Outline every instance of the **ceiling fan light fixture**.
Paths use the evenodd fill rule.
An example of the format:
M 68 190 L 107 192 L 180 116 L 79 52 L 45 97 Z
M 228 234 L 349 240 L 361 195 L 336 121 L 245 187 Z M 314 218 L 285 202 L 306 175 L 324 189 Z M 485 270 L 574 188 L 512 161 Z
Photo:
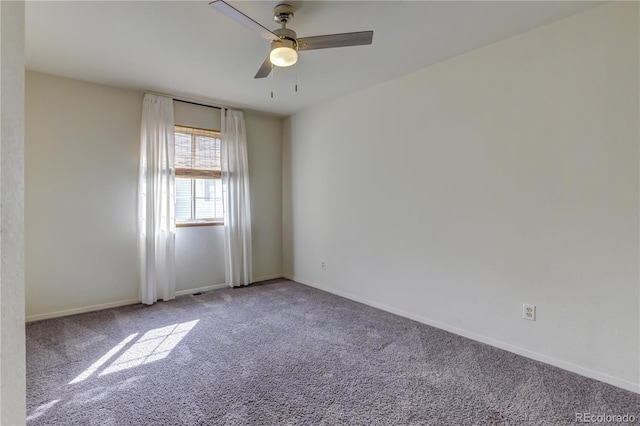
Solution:
M 295 44 L 292 40 L 284 39 L 272 41 L 270 55 L 270 60 L 273 65 L 280 67 L 287 67 L 295 64 L 298 59 L 298 54 L 295 48 Z

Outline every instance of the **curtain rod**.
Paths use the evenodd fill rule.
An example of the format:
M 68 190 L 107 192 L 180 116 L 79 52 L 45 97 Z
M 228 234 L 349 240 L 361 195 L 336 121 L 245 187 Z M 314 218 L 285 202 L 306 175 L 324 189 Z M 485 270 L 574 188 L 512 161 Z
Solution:
M 189 104 L 200 106 L 217 109 L 221 109 L 223 108 L 218 106 L 208 105 L 204 104 L 190 101 L 183 100 L 174 98 L 173 100 L 177 102 L 179 102 Z
M 232 109 L 225 106 L 221 106 L 213 104 L 208 104 L 185 98 L 178 97 L 157 92 L 146 91 L 145 94 L 151 94 L 165 97 L 170 98 L 174 101 L 200 106 L 217 109 Z

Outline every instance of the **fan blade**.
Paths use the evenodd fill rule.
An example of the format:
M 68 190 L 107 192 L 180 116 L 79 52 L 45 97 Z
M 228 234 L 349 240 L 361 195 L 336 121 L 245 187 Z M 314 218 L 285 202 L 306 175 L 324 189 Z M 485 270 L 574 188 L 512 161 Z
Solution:
M 268 54 L 265 60 L 259 69 L 254 78 L 262 78 L 266 77 L 271 73 L 272 67 L 272 66 L 269 55 Z
M 364 31 L 360 32 L 344 33 L 318 36 L 306 37 L 297 39 L 298 47 L 299 51 L 328 48 L 352 46 L 363 45 L 368 45 L 372 43 L 373 31 Z
M 216 0 L 208 4 L 211 6 L 237 22 L 243 25 L 257 33 L 264 38 L 273 41 L 281 38 L 263 26 L 241 12 L 222 0 Z

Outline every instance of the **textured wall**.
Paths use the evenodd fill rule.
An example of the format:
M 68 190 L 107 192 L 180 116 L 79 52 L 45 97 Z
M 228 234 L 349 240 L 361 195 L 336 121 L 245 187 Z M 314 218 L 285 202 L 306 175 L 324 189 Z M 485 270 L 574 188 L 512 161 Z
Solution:
M 384 308 L 504 348 L 636 391 L 640 390 L 639 268 L 638 97 L 638 3 L 612 3 L 432 66 L 415 73 L 294 115 L 284 125 L 284 272 L 297 280 Z M 535 323 L 521 319 L 522 303 L 537 304 L 538 317 Z
M 137 302 L 139 293 L 137 269 L 136 206 L 142 93 L 27 71 L 26 84 L 25 149 L 26 298 L 26 317 L 62 312 L 72 313 L 86 307 Z
M 89 309 L 136 302 L 138 298 L 138 286 L 136 236 L 136 207 L 141 109 L 143 93 L 35 72 L 28 71 L 26 83 L 26 310 L 28 319 L 38 319 L 53 315 L 69 314 Z M 252 193 L 254 279 L 281 275 L 281 118 L 246 113 Z M 176 288 L 182 292 L 224 284 L 223 239 L 222 227 L 178 228 L 176 238 Z M 176 103 L 176 119 L 182 124 L 218 129 L 220 110 Z
M 282 208 L 281 137 L 282 119 L 253 112 L 245 112 L 248 149 L 252 214 L 253 274 L 253 280 L 258 281 L 281 276 L 282 252 Z M 224 236 L 223 227 L 219 226 L 209 227 L 186 227 L 178 228 L 176 234 L 176 285 L 178 291 L 188 291 L 192 289 L 223 285 L 225 281 L 223 248 Z M 220 110 L 176 102 L 174 106 L 175 119 L 178 124 L 209 129 L 220 129 Z
M 17 425 L 25 423 L 25 374 L 24 287 L 24 87 L 24 1 L 9 2 L 3 1 L 0 5 L 0 91 L 1 95 L 0 106 L 0 369 L 0 425 Z

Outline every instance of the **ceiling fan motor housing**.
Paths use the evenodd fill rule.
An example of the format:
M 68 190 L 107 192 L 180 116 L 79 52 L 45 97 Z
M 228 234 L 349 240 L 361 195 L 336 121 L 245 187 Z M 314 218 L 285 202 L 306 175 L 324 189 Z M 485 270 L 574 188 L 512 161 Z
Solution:
M 295 31 L 287 28 L 281 28 L 273 31 L 274 34 L 278 35 L 281 39 L 285 39 L 293 41 L 297 46 L 297 35 Z

